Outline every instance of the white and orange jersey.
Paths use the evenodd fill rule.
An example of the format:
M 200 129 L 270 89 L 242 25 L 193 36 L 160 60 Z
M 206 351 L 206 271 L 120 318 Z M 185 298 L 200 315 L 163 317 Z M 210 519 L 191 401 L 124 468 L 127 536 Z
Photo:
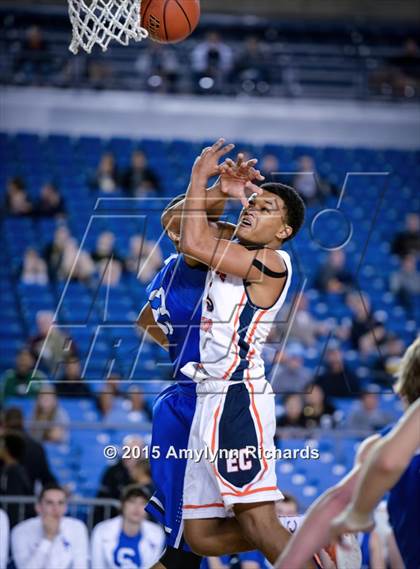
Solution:
M 235 381 L 264 378 L 264 363 L 261 355 L 263 347 L 277 313 L 284 303 L 291 282 L 292 270 L 290 256 L 284 251 L 276 251 L 282 258 L 287 269 L 283 274 L 286 278 L 281 294 L 275 303 L 270 308 L 262 308 L 255 305 L 248 296 L 246 283 L 242 278 L 212 270 L 208 272 L 203 298 L 200 331 L 200 362 L 189 362 L 181 369 L 182 373 L 198 382 L 208 378 Z

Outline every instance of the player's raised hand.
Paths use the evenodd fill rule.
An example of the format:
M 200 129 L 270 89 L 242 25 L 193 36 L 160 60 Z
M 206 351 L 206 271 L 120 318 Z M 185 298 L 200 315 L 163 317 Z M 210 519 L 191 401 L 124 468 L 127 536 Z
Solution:
M 204 148 L 199 157 L 196 158 L 192 170 L 192 180 L 206 184 L 208 179 L 209 178 L 219 173 L 219 162 L 222 157 L 234 148 L 234 144 L 225 144 L 225 139 L 221 138 L 210 147 Z
M 332 520 L 330 528 L 330 537 L 331 543 L 339 543 L 345 550 L 348 546 L 344 539 L 345 534 L 371 531 L 375 525 L 373 518 L 370 516 L 359 516 L 350 506 Z
M 252 182 L 255 180 L 260 181 L 264 180 L 264 177 L 259 170 L 255 168 L 258 160 L 254 159 L 244 161 L 244 154 L 239 153 L 236 162 L 228 158 L 219 166 L 219 170 L 221 182 L 221 191 L 227 195 L 234 198 L 239 199 L 244 207 L 248 207 L 248 196 L 254 193 L 261 194 L 262 190 Z

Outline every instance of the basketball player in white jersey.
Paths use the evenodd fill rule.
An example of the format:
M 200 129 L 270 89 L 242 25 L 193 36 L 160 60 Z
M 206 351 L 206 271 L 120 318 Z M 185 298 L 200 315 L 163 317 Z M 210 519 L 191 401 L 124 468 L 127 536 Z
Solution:
M 274 502 L 283 496 L 277 488 L 274 445 L 275 419 L 273 391 L 265 379 L 261 351 L 277 312 L 284 302 L 290 283 L 292 270 L 289 255 L 279 249 L 283 242 L 296 235 L 304 220 L 304 204 L 293 188 L 280 184 L 264 184 L 247 204 L 231 239 L 219 239 L 212 230 L 206 215 L 207 199 L 206 190 L 208 179 L 219 172 L 218 160 L 234 148 L 221 139 L 211 147 L 205 149 L 194 164 L 190 182 L 183 208 L 180 248 L 183 253 L 209 266 L 203 299 L 200 338 L 200 361 L 190 361 L 183 367 L 182 372 L 197 382 L 197 404 L 189 441 L 189 448 L 205 455 L 188 461 L 184 486 L 184 504 L 185 536 L 193 550 L 202 555 L 211 554 L 206 548 L 206 541 L 211 535 L 212 521 L 216 518 L 236 517 L 245 540 L 259 550 L 273 563 L 290 537 L 289 532 L 277 521 Z

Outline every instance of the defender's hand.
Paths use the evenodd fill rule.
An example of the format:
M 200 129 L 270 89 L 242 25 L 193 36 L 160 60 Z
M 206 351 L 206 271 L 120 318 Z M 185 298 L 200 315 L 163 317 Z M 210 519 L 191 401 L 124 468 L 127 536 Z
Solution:
M 339 543 L 345 550 L 347 546 L 343 539 L 344 534 L 363 532 L 369 532 L 374 528 L 375 524 L 373 518 L 370 516 L 361 516 L 354 512 L 351 507 L 348 507 L 340 514 L 332 520 L 330 530 L 330 537 L 331 543 Z

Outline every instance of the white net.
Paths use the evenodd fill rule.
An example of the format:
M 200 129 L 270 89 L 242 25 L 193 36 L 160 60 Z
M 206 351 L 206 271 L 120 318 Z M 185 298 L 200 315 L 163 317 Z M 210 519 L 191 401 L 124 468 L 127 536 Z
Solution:
M 139 41 L 147 37 L 148 33 L 141 25 L 140 12 L 141 0 L 68 0 L 69 10 L 69 15 L 73 30 L 72 40 L 69 48 L 72 53 L 76 54 L 81 47 L 89 54 L 96 43 L 105 51 L 110 41 L 114 40 L 126 46 L 130 40 Z

